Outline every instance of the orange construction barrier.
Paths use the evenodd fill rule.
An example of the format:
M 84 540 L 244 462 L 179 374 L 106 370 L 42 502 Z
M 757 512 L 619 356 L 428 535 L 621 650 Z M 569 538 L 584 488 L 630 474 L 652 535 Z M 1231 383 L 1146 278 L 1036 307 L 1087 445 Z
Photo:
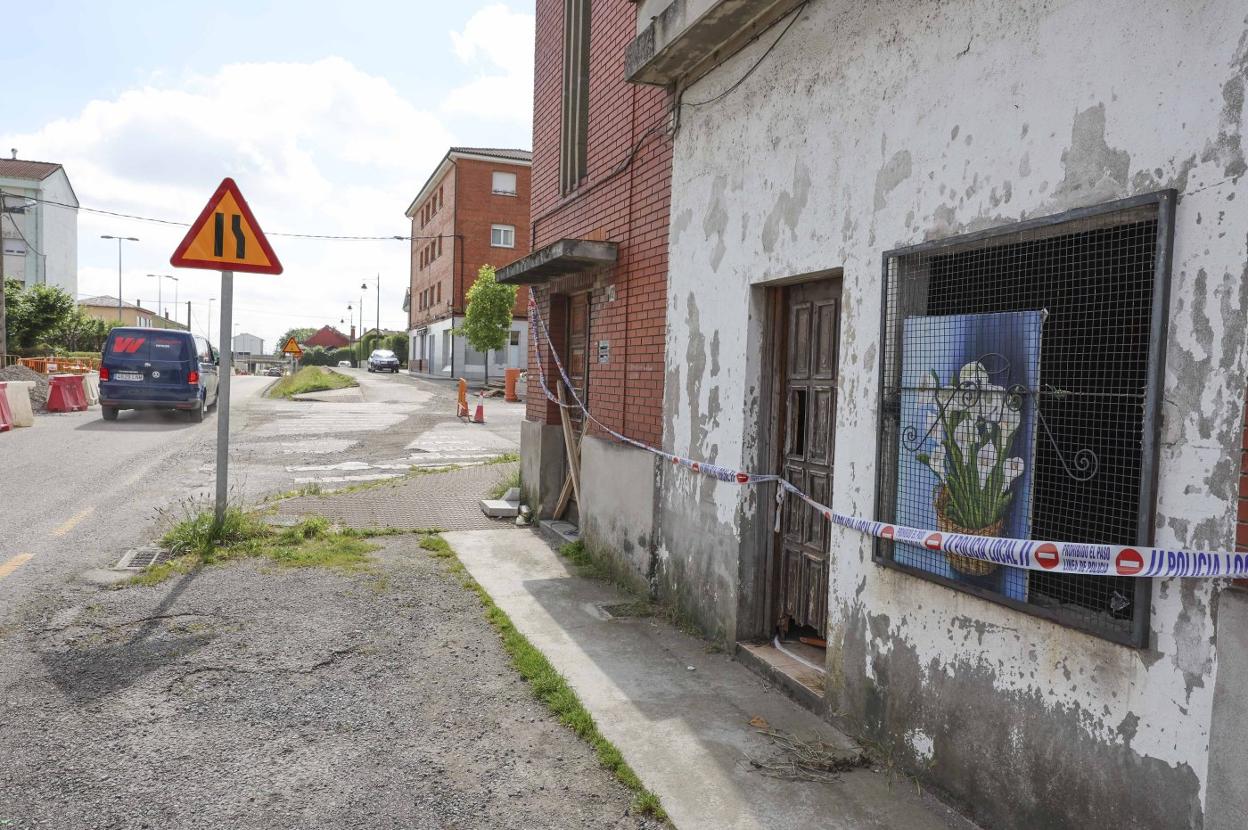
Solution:
M 505 368 L 505 401 L 510 402 L 520 402 L 516 392 L 517 384 L 522 370 L 518 368 Z
M 457 417 L 462 418 L 466 418 L 469 416 L 467 400 L 467 380 L 461 377 L 458 381 L 458 394 Z
M 81 411 L 87 409 L 85 390 L 83 386 L 83 379 L 81 375 L 54 375 L 49 378 L 47 408 L 48 412 L 60 412 Z
M 0 381 L 0 432 L 12 430 L 14 423 L 14 419 L 11 409 L 9 405 L 6 391 L 7 383 Z

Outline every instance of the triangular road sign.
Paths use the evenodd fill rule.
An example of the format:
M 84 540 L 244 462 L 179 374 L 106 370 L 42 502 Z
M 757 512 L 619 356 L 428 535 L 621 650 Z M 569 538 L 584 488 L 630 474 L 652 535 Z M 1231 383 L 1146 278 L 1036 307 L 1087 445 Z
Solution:
M 170 262 L 176 267 L 275 274 L 282 274 L 282 267 L 234 181 L 227 177 L 221 183 L 172 256 Z
M 298 358 L 302 356 L 303 352 L 301 347 L 293 336 L 290 336 L 282 348 L 282 354 L 292 355 Z

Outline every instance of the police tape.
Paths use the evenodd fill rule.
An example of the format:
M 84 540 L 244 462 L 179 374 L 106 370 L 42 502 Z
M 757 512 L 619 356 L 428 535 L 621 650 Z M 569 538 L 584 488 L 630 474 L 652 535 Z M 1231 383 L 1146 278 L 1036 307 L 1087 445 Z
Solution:
M 777 489 L 776 529 L 778 533 L 784 498 L 790 495 L 800 500 L 832 523 L 893 543 L 910 545 L 928 552 L 954 554 L 1003 566 L 1051 573 L 1135 577 L 1248 577 L 1248 552 L 1200 551 L 1091 543 L 1045 541 L 971 535 L 911 527 L 841 514 L 822 504 L 779 475 L 751 473 L 672 454 L 623 435 L 595 418 L 577 395 L 550 338 L 546 325 L 531 294 L 529 298 L 530 332 L 539 366 L 542 352 L 538 336 L 539 328 L 558 373 L 574 403 L 566 405 L 550 392 L 544 372 L 537 372 L 544 397 L 562 408 L 578 408 L 585 417 L 613 439 L 658 456 L 668 463 L 728 483 L 747 486 L 776 482 Z

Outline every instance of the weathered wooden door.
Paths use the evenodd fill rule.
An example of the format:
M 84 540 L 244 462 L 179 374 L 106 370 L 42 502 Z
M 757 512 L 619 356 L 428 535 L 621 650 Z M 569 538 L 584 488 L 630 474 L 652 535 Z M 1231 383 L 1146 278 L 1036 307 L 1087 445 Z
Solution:
M 787 479 L 822 504 L 831 505 L 838 360 L 841 283 L 839 279 L 826 279 L 788 287 L 783 293 L 784 347 L 776 354 L 783 393 L 783 416 L 779 425 L 783 472 Z M 825 637 L 828 594 L 828 520 L 798 499 L 789 496 L 784 503 L 775 549 L 779 551 L 776 605 L 780 629 L 808 626 Z
M 589 305 L 590 294 L 586 292 L 568 297 L 566 366 L 572 387 L 580 401 L 587 406 L 588 367 Z M 572 406 L 568 411 L 575 429 L 579 432 L 583 429 L 583 412 L 570 400 Z

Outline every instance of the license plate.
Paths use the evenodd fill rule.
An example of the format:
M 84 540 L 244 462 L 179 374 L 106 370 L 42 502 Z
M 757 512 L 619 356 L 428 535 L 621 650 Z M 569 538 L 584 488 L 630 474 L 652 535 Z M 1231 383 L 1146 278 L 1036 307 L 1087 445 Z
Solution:
M 140 382 L 144 381 L 144 374 L 137 372 L 116 372 L 114 375 L 115 379 L 119 381 Z

